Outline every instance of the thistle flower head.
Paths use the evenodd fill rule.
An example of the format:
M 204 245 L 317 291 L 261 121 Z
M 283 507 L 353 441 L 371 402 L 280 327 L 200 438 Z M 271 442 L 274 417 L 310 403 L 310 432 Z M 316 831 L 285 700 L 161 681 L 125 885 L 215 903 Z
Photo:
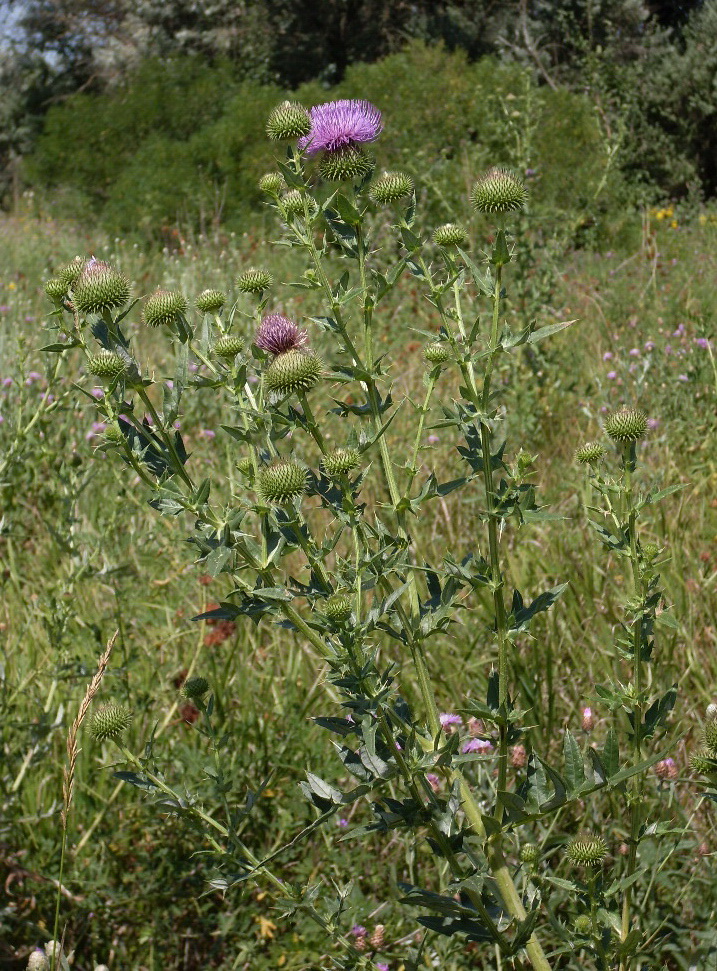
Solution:
M 717 772 L 717 760 L 708 751 L 701 751 L 691 755 L 689 760 L 691 769 L 695 772 L 704 775 L 708 775 Z
M 576 918 L 573 926 L 576 934 L 582 937 L 592 935 L 592 921 L 589 915 L 585 914 L 581 914 Z
M 311 130 L 312 125 L 309 113 L 301 104 L 286 100 L 272 111 L 267 121 L 266 130 L 269 139 L 277 141 L 293 139 L 308 135 Z
M 709 719 L 705 724 L 703 730 L 703 740 L 706 748 L 712 757 L 717 757 L 717 719 Z
M 119 309 L 128 302 L 130 294 L 130 284 L 128 279 L 109 264 L 93 257 L 85 263 L 73 286 L 74 302 L 78 310 L 83 314 L 92 313 L 100 314 L 106 310 Z
M 219 357 L 229 359 L 234 359 L 238 353 L 242 350 L 244 343 L 243 339 L 237 335 L 225 335 L 218 338 L 214 344 L 212 349 L 214 354 Z
M 272 287 L 273 279 L 270 273 L 266 270 L 254 268 L 249 268 L 240 274 L 236 282 L 237 287 L 241 292 L 258 294 Z
M 643 410 L 624 407 L 619 410 L 608 415 L 604 422 L 605 431 L 612 440 L 621 443 L 630 443 L 635 442 L 643 438 L 647 430 L 647 417 Z
M 335 477 L 347 473 L 357 467 L 359 463 L 359 452 L 353 448 L 339 448 L 324 455 L 322 459 L 322 466 L 326 474 L 330 477 Z
M 411 194 L 414 187 L 413 178 L 402 172 L 384 172 L 381 176 L 374 180 L 369 187 L 369 196 L 375 203 L 384 205 L 393 203 Z
M 323 366 L 319 358 L 312 353 L 307 353 L 297 348 L 293 348 L 276 356 L 265 373 L 265 384 L 268 391 L 282 396 L 300 391 L 305 392 L 311 389 L 319 380 L 322 374 Z
M 186 313 L 188 306 L 187 300 L 182 293 L 157 288 L 155 292 L 146 299 L 142 313 L 143 321 L 151 327 L 170 326 Z
M 51 278 L 46 281 L 43 286 L 44 291 L 51 301 L 57 304 L 61 303 L 67 292 L 68 288 L 64 281 L 60 278 Z
M 274 505 L 281 505 L 297 498 L 305 492 L 307 484 L 307 470 L 297 463 L 286 460 L 279 460 L 273 464 L 260 469 L 257 484 L 260 497 L 268 503 Z
M 102 349 L 96 354 L 89 357 L 86 362 L 86 368 L 89 373 L 100 378 L 113 379 L 127 371 L 128 367 L 128 363 L 117 353 L 106 349 Z
M 586 464 L 593 465 L 598 462 L 605 453 L 605 448 L 600 442 L 587 442 L 577 447 L 575 454 L 575 460 L 580 464 Z
M 643 543 L 640 548 L 644 558 L 648 562 L 653 561 L 658 555 L 660 551 L 660 547 L 654 543 Z
M 253 464 L 251 458 L 247 456 L 244 456 L 237 461 L 237 468 L 241 474 L 248 478 L 253 478 Z
M 59 271 L 58 277 L 64 284 L 67 289 L 73 289 L 75 284 L 87 262 L 84 257 L 78 255 L 68 264 Z
M 524 209 L 527 199 L 527 193 L 523 180 L 507 168 L 493 167 L 486 172 L 474 185 L 471 194 L 471 200 L 475 210 L 485 213 L 502 213 Z
M 449 348 L 440 342 L 434 342 L 424 347 L 424 357 L 427 362 L 433 366 L 445 364 L 449 357 Z
M 223 307 L 226 302 L 226 296 L 222 291 L 214 289 L 206 289 L 197 296 L 195 303 L 196 309 L 202 313 L 216 313 Z
M 284 194 L 280 200 L 280 207 L 283 215 L 286 218 L 298 215 L 304 211 L 304 203 L 302 193 L 297 189 L 292 189 Z
M 582 716 L 581 723 L 583 731 L 590 732 L 594 729 L 595 722 L 593 713 L 591 707 L 585 707 L 582 711 Z
M 95 710 L 90 721 L 90 733 L 96 740 L 101 741 L 108 739 L 117 738 L 125 732 L 131 723 L 133 716 L 132 710 L 124 706 L 109 704 Z
M 674 759 L 668 757 L 656 763 L 654 767 L 654 771 L 657 777 L 662 780 L 669 780 L 671 781 L 679 777 L 679 771 Z
M 338 624 L 344 623 L 350 618 L 352 611 L 352 603 L 351 599 L 348 595 L 340 593 L 336 593 L 327 599 L 324 605 L 324 612 L 329 619 Z
M 584 834 L 574 837 L 567 845 L 567 855 L 570 861 L 581 866 L 598 866 L 602 864 L 607 853 L 607 845 L 602 837 L 589 834 Z
M 432 237 L 435 243 L 443 248 L 454 247 L 462 247 L 466 245 L 469 239 L 467 231 L 462 225 L 455 223 L 447 223 L 436 228 L 433 233 Z
M 381 112 L 366 100 L 342 99 L 315 106 L 310 110 L 311 129 L 307 135 L 299 139 L 298 146 L 310 155 L 314 155 L 322 151 L 330 153 L 375 140 L 383 129 Z
M 261 192 L 274 197 L 278 197 L 280 193 L 286 189 L 286 185 L 284 180 L 280 173 L 276 172 L 270 172 L 264 174 L 259 180 L 258 187 Z
M 264 317 L 254 340 L 256 346 L 276 356 L 290 350 L 302 347 L 307 343 L 308 337 L 307 331 L 301 330 L 295 322 L 289 318 L 280 314 L 271 314 Z
M 115 421 L 107 425 L 104 432 L 105 440 L 109 443 L 116 445 L 122 445 L 125 441 L 125 436 L 120 426 Z
M 522 846 L 519 854 L 521 862 L 531 865 L 537 863 L 540 858 L 540 851 L 538 845 L 527 843 Z
M 181 692 L 187 699 L 192 700 L 200 699 L 206 694 L 209 689 L 209 683 L 204 677 L 198 676 L 187 679 L 182 686 Z
M 319 164 L 319 173 L 324 180 L 332 182 L 351 181 L 360 181 L 371 173 L 376 161 L 359 146 L 350 146 L 334 152 L 323 154 Z

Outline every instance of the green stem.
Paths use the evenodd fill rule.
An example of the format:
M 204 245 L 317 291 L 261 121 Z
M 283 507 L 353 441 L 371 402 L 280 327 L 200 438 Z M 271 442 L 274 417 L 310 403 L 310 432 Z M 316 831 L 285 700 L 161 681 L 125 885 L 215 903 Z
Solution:
M 55 909 L 53 927 L 53 940 L 54 944 L 51 962 L 51 971 L 55 971 L 58 954 L 59 926 L 60 903 L 63 884 L 64 868 L 67 839 L 67 827 L 66 818 L 62 829 L 61 851 L 58 886 L 55 904 Z

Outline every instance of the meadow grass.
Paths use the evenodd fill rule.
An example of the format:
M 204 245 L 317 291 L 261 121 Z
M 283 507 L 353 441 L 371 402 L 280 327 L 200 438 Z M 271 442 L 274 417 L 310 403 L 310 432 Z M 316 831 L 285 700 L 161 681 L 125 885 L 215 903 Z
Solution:
M 73 388 L 78 360 L 57 369 L 37 349 L 52 338 L 42 332 L 48 304 L 39 283 L 78 252 L 110 259 L 147 291 L 159 281 L 192 297 L 206 287 L 230 287 L 239 269 L 265 265 L 280 281 L 296 274 L 291 258 L 260 243 L 261 233 L 178 242 L 174 250 L 147 254 L 138 245 L 27 217 L 3 220 L 0 236 L 0 582 L 2 589 L 0 692 L 1 776 L 0 871 L 9 899 L 0 913 L 0 961 L 23 968 L 30 947 L 50 937 L 59 859 L 58 823 L 66 736 L 102 649 L 114 630 L 120 631 L 101 696 L 136 709 L 127 745 L 138 752 L 153 734 L 154 755 L 190 796 L 200 788 L 209 750 L 192 728 L 198 713 L 176 690 L 186 673 L 201 673 L 213 682 L 219 731 L 232 737 L 228 781 L 237 800 L 260 791 L 258 807 L 242 824 L 244 839 L 262 855 L 287 842 L 314 817 L 297 787 L 306 767 L 321 773 L 332 747 L 310 721 L 325 673 L 295 635 L 267 624 L 211 625 L 190 620 L 229 592 L 226 578 L 206 579 L 177 542 L 180 526 L 147 510 L 141 489 L 112 462 L 90 460 L 100 440 L 91 406 Z M 595 740 L 605 732 L 593 685 L 624 673 L 610 646 L 621 603 L 621 566 L 600 554 L 584 520 L 585 480 L 573 459 L 575 445 L 598 434 L 601 415 L 624 402 L 639 403 L 654 421 L 640 474 L 651 483 L 684 486 L 654 510 L 654 538 L 670 555 L 661 571 L 678 627 L 660 633 L 661 677 L 680 686 L 672 721 L 678 779 L 651 777 L 652 797 L 667 800 L 672 846 L 655 867 L 648 926 L 654 933 L 655 966 L 706 968 L 717 943 L 712 927 L 717 898 L 710 870 L 715 844 L 714 816 L 691 781 L 687 759 L 717 679 L 715 609 L 717 502 L 714 498 L 717 378 L 710 350 L 717 254 L 717 222 L 675 218 L 647 214 L 634 249 L 618 252 L 574 251 L 553 264 L 536 248 L 524 270 L 537 299 L 507 309 L 518 321 L 537 311 L 543 321 L 578 318 L 571 328 L 522 357 L 513 373 L 498 371 L 511 417 L 531 441 L 542 499 L 564 519 L 532 528 L 528 542 L 507 536 L 509 576 L 521 590 L 568 579 L 570 588 L 552 612 L 538 619 L 514 661 L 523 707 L 535 710 L 536 748 L 558 752 L 565 726 L 579 735 L 584 705 L 596 712 Z M 65 937 L 80 970 L 101 961 L 118 968 L 310 968 L 320 966 L 327 943 L 308 920 L 282 925 L 261 888 L 225 895 L 209 886 L 201 838 L 112 777 L 113 751 L 83 737 L 77 767 L 62 906 Z M 348 868 L 359 874 L 346 905 L 356 924 L 386 926 L 382 959 L 399 969 L 400 945 L 416 928 L 389 899 L 375 912 L 381 889 L 399 878 L 413 883 L 423 855 L 375 839 L 356 848 L 318 834 L 282 858 L 285 871 L 303 882 L 340 880 Z M 469 694 L 484 695 L 493 653 L 467 612 L 457 634 L 430 642 L 441 709 L 456 712 Z M 394 369 L 396 397 L 422 395 L 422 343 L 410 328 L 436 330 L 436 321 L 408 279 L 379 322 L 378 339 Z M 194 461 L 233 481 L 237 446 L 207 431 L 226 419 L 220 399 L 193 396 L 181 427 Z M 416 557 L 441 554 L 478 527 L 474 503 L 441 498 L 415 525 Z M 569 808 L 536 834 L 560 875 L 560 850 L 572 822 Z M 494 967 L 491 959 L 438 940 L 441 968 Z M 448 476 L 459 467 L 454 447 L 439 431 L 427 429 L 425 443 Z M 167 365 L 155 333 L 139 334 L 140 358 L 160 374 Z M 298 317 L 313 312 L 312 300 L 282 290 L 284 311 Z M 627 829 L 616 808 L 609 851 L 617 855 Z M 400 412 L 389 433 L 398 442 L 405 433 Z M 448 402 L 454 388 L 444 377 L 439 396 Z M 389 659 L 397 648 L 388 641 L 380 650 Z

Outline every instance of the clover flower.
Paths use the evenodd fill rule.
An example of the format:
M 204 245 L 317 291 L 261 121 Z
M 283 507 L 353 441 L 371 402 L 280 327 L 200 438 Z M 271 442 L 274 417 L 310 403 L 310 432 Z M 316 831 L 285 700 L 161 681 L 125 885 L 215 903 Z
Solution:
M 342 99 L 315 106 L 310 109 L 311 132 L 298 140 L 298 147 L 306 150 L 308 155 L 315 155 L 322 151 L 333 153 L 375 140 L 383 128 L 381 112 L 366 100 Z
M 301 330 L 295 322 L 280 314 L 271 314 L 264 317 L 256 335 L 254 342 L 256 346 L 276 356 L 291 350 L 296 349 L 305 345 L 309 337 L 305 330 Z

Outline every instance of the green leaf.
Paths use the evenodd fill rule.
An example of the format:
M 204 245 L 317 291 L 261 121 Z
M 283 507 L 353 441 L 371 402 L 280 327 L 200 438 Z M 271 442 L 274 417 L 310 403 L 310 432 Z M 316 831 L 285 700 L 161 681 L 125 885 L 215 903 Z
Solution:
M 611 779 L 619 770 L 619 744 L 617 735 L 614 729 L 610 727 L 605 741 L 602 753 L 602 762 L 604 766 L 607 777 Z
M 528 338 L 528 343 L 534 344 L 545 338 L 563 330 L 575 323 L 577 319 L 565 321 L 548 325 L 533 331 Z
M 583 785 L 586 779 L 582 754 L 574 737 L 570 731 L 566 730 L 564 738 L 564 763 L 565 779 L 567 784 L 568 790 L 571 795 Z

